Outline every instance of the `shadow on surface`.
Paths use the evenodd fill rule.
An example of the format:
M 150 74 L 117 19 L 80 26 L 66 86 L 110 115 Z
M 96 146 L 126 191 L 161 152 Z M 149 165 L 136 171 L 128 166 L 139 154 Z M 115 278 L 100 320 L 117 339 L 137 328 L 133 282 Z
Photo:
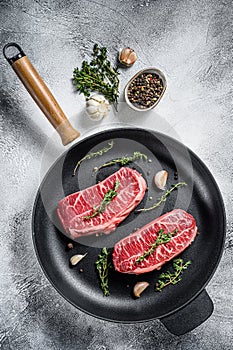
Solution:
M 21 105 L 21 101 L 19 100 L 16 91 L 12 94 L 6 90 L 3 86 L 0 86 L 0 94 L 1 98 L 0 103 L 0 108 L 2 113 L 4 124 L 4 131 L 5 135 L 12 134 L 16 137 L 20 137 L 21 140 L 27 140 L 27 143 L 34 144 L 36 143 L 41 149 L 46 142 L 46 135 L 41 131 L 39 129 L 32 119 L 27 116 Z

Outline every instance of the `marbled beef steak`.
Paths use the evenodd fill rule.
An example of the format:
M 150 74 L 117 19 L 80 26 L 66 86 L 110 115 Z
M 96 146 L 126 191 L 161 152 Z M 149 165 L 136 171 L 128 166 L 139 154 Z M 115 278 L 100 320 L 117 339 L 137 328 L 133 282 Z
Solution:
M 59 201 L 57 211 L 59 218 L 66 233 L 74 239 L 81 236 L 85 236 L 102 232 L 103 233 L 108 234 L 116 229 L 117 225 L 123 221 L 129 214 L 140 202 L 144 196 L 147 186 L 143 177 L 137 171 L 127 167 L 122 167 L 121 169 L 111 175 L 101 182 L 93 186 L 78 192 L 72 194 Z M 109 189 L 113 189 L 117 180 L 119 182 L 119 186 L 117 189 L 117 194 L 103 212 L 87 220 L 86 217 L 93 213 L 93 208 L 99 208 L 105 195 Z
M 121 273 L 138 274 L 149 272 L 155 269 L 160 269 L 163 264 L 172 259 L 179 254 L 191 244 L 195 237 L 197 232 L 197 228 L 195 220 L 192 215 L 180 209 L 177 209 L 165 214 L 138 230 L 134 233 L 121 240 L 115 244 L 113 254 L 113 261 L 115 269 Z M 168 243 L 159 245 L 153 253 L 140 262 L 135 261 L 146 251 L 151 248 L 151 244 L 155 242 L 158 236 L 158 232 L 163 229 L 164 233 L 178 231 L 171 239 Z

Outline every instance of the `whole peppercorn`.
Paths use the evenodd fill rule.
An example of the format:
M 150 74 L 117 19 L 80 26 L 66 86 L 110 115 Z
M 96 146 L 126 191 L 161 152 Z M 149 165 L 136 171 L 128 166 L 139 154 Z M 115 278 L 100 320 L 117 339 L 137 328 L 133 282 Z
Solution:
M 73 243 L 71 242 L 70 241 L 67 245 L 68 250 L 69 249 L 73 249 Z

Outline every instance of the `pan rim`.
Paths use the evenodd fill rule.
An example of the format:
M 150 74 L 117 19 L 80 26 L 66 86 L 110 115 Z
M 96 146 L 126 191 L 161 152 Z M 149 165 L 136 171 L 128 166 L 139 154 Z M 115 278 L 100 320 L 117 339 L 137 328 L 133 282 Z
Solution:
M 131 324 L 148 322 L 164 318 L 173 314 L 184 308 L 197 298 L 206 287 L 213 276 L 218 267 L 223 254 L 226 235 L 226 212 L 224 202 L 218 185 L 214 177 L 204 162 L 189 148 L 181 142 L 175 139 L 170 136 L 165 134 L 148 128 L 144 129 L 137 127 L 118 127 L 116 128 L 111 128 L 92 134 L 91 134 L 80 140 L 73 145 L 62 153 L 49 168 L 43 178 L 40 184 L 35 197 L 33 206 L 32 215 L 31 227 L 32 231 L 32 236 L 33 244 L 37 259 L 42 270 L 47 279 L 53 287 L 63 298 L 77 309 L 95 318 L 115 323 Z M 145 132 L 149 132 L 153 134 L 159 135 L 168 139 L 175 142 L 181 146 L 185 147 L 195 160 L 199 162 L 210 177 L 213 184 L 217 191 L 220 202 L 220 206 L 222 210 L 221 214 L 222 216 L 222 228 L 223 226 L 222 238 L 220 246 L 219 254 L 215 264 L 209 276 L 199 291 L 194 294 L 189 300 L 185 302 L 180 306 L 158 317 L 153 317 L 136 320 L 122 320 L 110 318 L 98 315 L 85 309 L 78 305 L 67 297 L 56 285 L 53 281 L 46 269 L 40 257 L 35 238 L 36 235 L 35 230 L 35 216 L 38 199 L 40 195 L 40 190 L 46 180 L 48 175 L 52 169 L 60 160 L 66 153 L 76 147 L 79 143 L 84 142 L 88 139 L 97 136 L 106 132 L 117 131 L 127 131 L 125 130 L 131 131 L 135 130 Z

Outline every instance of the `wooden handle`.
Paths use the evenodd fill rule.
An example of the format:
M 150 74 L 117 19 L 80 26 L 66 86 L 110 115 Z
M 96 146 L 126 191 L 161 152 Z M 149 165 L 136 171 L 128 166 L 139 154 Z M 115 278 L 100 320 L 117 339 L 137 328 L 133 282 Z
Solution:
M 28 58 L 23 52 L 20 47 L 16 44 L 8 44 L 8 47 L 13 46 L 20 48 L 20 54 L 17 55 L 10 59 L 6 57 L 5 53 L 4 51 L 4 55 L 12 66 L 12 67 L 26 88 L 39 107 L 56 130 L 59 134 L 62 140 L 63 145 L 66 145 L 78 137 L 79 137 L 80 133 L 74 129 L 67 118 L 56 100 L 49 89 L 40 76 Z

